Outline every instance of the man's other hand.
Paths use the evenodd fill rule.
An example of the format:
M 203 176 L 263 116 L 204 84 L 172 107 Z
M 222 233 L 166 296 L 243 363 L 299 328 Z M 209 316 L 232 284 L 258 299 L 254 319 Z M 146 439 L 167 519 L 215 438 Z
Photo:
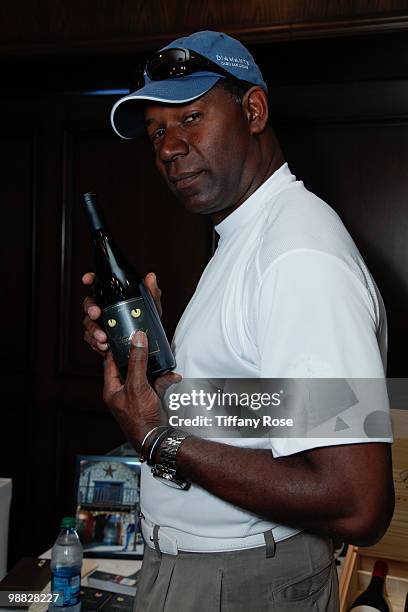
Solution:
M 85 314 L 83 321 L 84 328 L 84 340 L 90 345 L 92 349 L 99 353 L 100 355 L 105 356 L 109 348 L 107 336 L 101 327 L 97 322 L 101 315 L 101 309 L 96 304 L 93 298 L 89 296 L 86 296 L 83 302 L 83 307 Z M 91 272 L 83 274 L 82 280 L 83 284 L 90 287 L 93 285 L 95 274 Z

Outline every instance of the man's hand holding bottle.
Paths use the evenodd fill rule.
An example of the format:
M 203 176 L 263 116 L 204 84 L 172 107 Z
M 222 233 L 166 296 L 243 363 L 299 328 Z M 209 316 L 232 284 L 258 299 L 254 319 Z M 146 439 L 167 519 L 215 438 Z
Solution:
M 102 312 L 92 297 L 88 296 L 83 301 L 85 316 L 83 322 L 85 330 L 84 339 L 105 361 L 103 398 L 128 439 L 137 451 L 141 451 L 141 445 L 148 432 L 155 428 L 166 424 L 167 420 L 161 405 L 161 399 L 169 386 L 180 381 L 182 376 L 173 372 L 165 373 L 154 380 L 153 387 L 149 382 L 146 375 L 148 359 L 148 343 L 146 334 L 142 331 L 138 331 L 133 335 L 131 343 L 128 368 L 126 380 L 122 382 L 119 370 L 109 349 L 107 336 L 99 323 Z M 161 293 L 154 273 L 149 273 L 143 281 L 153 298 L 158 311 L 161 316 Z M 90 288 L 93 284 L 95 275 L 91 273 L 85 273 L 82 279 L 83 284 Z

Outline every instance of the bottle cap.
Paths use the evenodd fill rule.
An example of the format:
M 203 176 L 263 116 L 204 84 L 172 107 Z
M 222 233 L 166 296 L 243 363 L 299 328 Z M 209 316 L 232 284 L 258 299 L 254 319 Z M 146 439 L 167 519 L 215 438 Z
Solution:
M 87 215 L 90 228 L 92 232 L 104 228 L 104 224 L 101 212 L 97 204 L 95 194 L 91 192 L 87 192 L 82 195 L 82 199 Z
M 61 522 L 61 528 L 75 528 L 76 524 L 76 519 L 73 517 L 64 517 Z

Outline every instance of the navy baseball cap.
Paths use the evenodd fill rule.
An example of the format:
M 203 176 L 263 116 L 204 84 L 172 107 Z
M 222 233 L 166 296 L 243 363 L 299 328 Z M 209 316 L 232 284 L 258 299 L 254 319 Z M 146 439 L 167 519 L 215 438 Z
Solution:
M 111 122 L 114 130 L 121 138 L 130 139 L 136 137 L 142 132 L 143 124 L 143 108 L 140 102 L 147 100 L 172 104 L 187 103 L 203 95 L 213 87 L 222 76 L 209 70 L 196 72 L 181 77 L 151 80 L 144 71 L 144 86 L 119 99 L 114 105 L 111 112 Z M 200 31 L 186 37 L 179 38 L 160 50 L 179 48 L 187 49 L 203 56 L 234 77 L 259 86 L 267 93 L 267 86 L 253 57 L 243 44 L 224 33 L 212 31 Z

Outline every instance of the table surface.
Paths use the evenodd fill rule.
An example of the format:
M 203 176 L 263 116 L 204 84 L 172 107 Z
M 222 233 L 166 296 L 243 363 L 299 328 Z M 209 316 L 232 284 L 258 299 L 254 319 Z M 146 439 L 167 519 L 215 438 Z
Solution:
M 142 562 L 141 560 L 122 560 L 97 558 L 99 559 L 84 559 L 82 570 L 82 578 L 81 582 L 82 586 L 88 586 L 87 575 L 96 569 L 125 576 L 130 575 L 140 569 Z M 48 609 L 48 603 L 34 603 L 29 608 L 28 612 L 46 612 Z M 50 549 L 38 557 L 40 558 L 47 559 L 51 559 L 51 549 Z M 49 582 L 42 591 L 42 593 L 49 593 L 50 591 L 51 583 Z M 2 608 L 0 605 L 0 612 L 10 612 L 10 609 Z M 20 608 L 14 608 L 12 612 L 19 612 Z M 21 610 L 21 612 L 27 612 L 26 608 Z
M 83 573 L 88 574 L 95 569 L 120 575 L 127 576 L 133 574 L 143 565 L 141 560 L 130 560 L 115 559 L 93 558 L 91 559 L 84 559 L 83 569 Z M 49 559 L 51 558 L 51 548 L 40 556 L 40 558 Z M 84 586 L 88 586 L 87 577 L 85 574 L 80 583 Z

